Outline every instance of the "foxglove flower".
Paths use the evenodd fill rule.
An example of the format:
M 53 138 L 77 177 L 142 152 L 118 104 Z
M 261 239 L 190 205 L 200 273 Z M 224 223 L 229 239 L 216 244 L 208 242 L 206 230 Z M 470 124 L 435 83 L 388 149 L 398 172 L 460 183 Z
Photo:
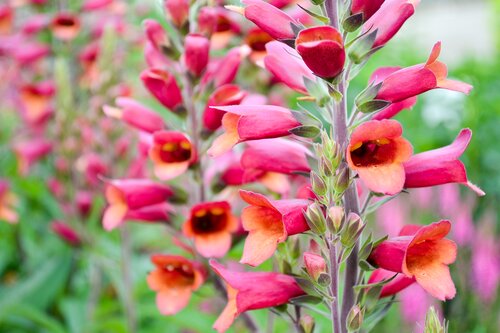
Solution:
M 69 245 L 76 247 L 80 246 L 82 243 L 81 237 L 79 235 L 74 229 L 67 224 L 60 221 L 53 221 L 50 226 L 53 232 L 57 235 L 65 242 Z
M 251 206 L 244 208 L 241 216 L 243 227 L 249 233 L 246 239 L 242 258 L 239 262 L 253 266 L 258 266 L 273 255 L 277 247 L 278 243 L 284 242 L 289 236 L 305 232 L 309 227 L 303 215 L 310 203 L 308 200 L 299 199 L 277 200 L 270 200 L 261 194 L 248 191 L 240 190 L 240 197 Z
M 74 39 L 79 34 L 80 30 L 80 22 L 79 18 L 75 15 L 70 13 L 59 13 L 52 21 L 51 27 L 53 35 L 57 38 L 64 41 L 70 41 Z
M 166 127 L 162 117 L 156 112 L 150 109 L 133 99 L 126 97 L 120 97 L 116 99 L 116 104 L 118 108 L 112 107 L 106 105 L 102 108 L 105 114 L 111 117 L 120 119 L 129 125 L 137 129 L 151 134 L 157 131 L 161 131 Z
M 277 40 L 285 39 L 294 39 L 295 35 L 292 28 L 292 25 L 299 25 L 293 18 L 281 10 L 268 3 L 261 0 L 243 0 L 243 4 L 245 5 L 244 12 L 245 17 L 257 25 L 261 29 Z
M 392 120 L 381 120 L 383 121 L 372 120 L 364 123 L 355 129 L 351 136 L 347 150 L 346 157 L 349 167 L 356 172 L 370 190 L 374 192 L 390 195 L 394 195 L 402 190 L 405 180 L 405 173 L 403 163 L 410 158 L 413 149 L 410 143 L 402 137 L 402 128 L 399 122 Z
M 363 15 L 363 20 L 365 21 L 367 20 L 377 12 L 384 2 L 386 0 L 353 0 L 351 6 L 351 13 L 353 14 L 357 14 L 362 13 Z
M 30 124 L 35 125 L 44 123 L 52 115 L 53 111 L 50 104 L 55 92 L 55 88 L 53 83 L 49 81 L 41 82 L 40 83 L 23 85 L 20 90 L 20 100 L 22 107 L 24 119 Z
M 380 293 L 379 297 L 382 298 L 392 296 L 396 294 L 405 289 L 411 285 L 416 282 L 415 278 L 410 278 L 401 273 L 397 273 L 380 268 L 378 268 L 372 272 L 368 281 L 369 284 L 373 284 L 381 282 L 393 278 L 383 286 Z
M 53 149 L 53 144 L 50 142 L 42 138 L 35 138 L 37 139 L 32 139 L 15 143 L 13 147 L 13 150 L 17 158 L 18 164 L 18 168 L 19 172 L 23 175 L 27 175 L 32 165 L 33 165 L 39 160 L 51 153 Z
M 205 37 L 201 35 L 197 34 L 188 34 L 185 39 L 184 48 L 185 46 L 184 61 L 186 66 L 190 73 L 196 77 L 201 75 L 207 66 L 209 59 L 210 45 L 210 41 Z
M 189 12 L 189 0 L 164 0 L 164 5 L 165 11 L 167 15 L 173 24 L 178 28 L 182 28 L 188 20 Z
M 160 103 L 173 112 L 179 112 L 183 101 L 181 93 L 176 81 L 175 77 L 166 71 L 158 68 L 150 68 L 152 69 L 147 69 L 141 73 L 141 79 L 144 85 L 149 91 Z
M 225 112 L 215 108 L 212 108 L 212 106 L 221 106 L 236 105 L 240 104 L 243 99 L 247 96 L 247 93 L 239 88 L 239 86 L 231 84 L 227 84 L 217 88 L 209 97 L 204 111 L 203 118 L 203 124 L 206 129 L 210 131 L 215 131 L 221 126 L 222 122 L 222 117 L 224 116 Z
M 310 277 L 317 281 L 320 275 L 320 274 L 328 272 L 327 271 L 327 267 L 326 263 L 324 259 L 321 255 L 315 253 L 309 252 L 304 252 L 303 257 L 305 267 Z

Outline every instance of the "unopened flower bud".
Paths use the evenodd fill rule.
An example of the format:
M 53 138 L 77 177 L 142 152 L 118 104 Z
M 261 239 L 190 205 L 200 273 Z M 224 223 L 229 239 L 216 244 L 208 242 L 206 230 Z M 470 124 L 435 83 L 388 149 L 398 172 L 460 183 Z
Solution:
M 361 219 L 357 214 L 350 212 L 346 220 L 346 224 L 341 234 L 341 242 L 346 248 L 350 248 L 354 245 L 364 229 L 365 225 Z
M 318 174 L 313 171 L 311 171 L 310 176 L 311 180 L 311 184 L 313 192 L 317 195 L 322 196 L 326 194 L 327 190 L 326 184 L 323 180 Z
M 319 235 L 323 234 L 326 230 L 326 220 L 322 208 L 320 204 L 315 202 L 310 205 L 304 215 L 307 223 L 310 228 L 314 233 Z
M 424 332 L 443 333 L 447 333 L 446 324 L 442 323 L 437 313 L 434 308 L 434 307 L 431 306 L 427 312 L 425 321 L 425 325 Z
M 358 331 L 361 327 L 363 320 L 363 312 L 361 308 L 360 308 L 358 304 L 355 304 L 351 309 L 348 315 L 347 320 L 347 327 L 349 332 L 354 332 Z
M 332 151 L 332 156 L 330 160 L 331 163 L 333 167 L 333 169 L 337 169 L 341 162 L 343 157 L 342 155 L 342 151 L 341 147 L 338 143 L 334 142 L 333 144 Z
M 344 209 L 340 206 L 334 206 L 329 208 L 327 218 L 327 226 L 329 230 L 332 234 L 336 234 L 341 230 L 343 226 L 344 216 Z
M 300 322 L 300 326 L 302 327 L 304 333 L 311 333 L 313 332 L 315 327 L 315 323 L 314 318 L 313 319 L 310 315 L 304 314 L 306 315 L 301 316 Z
M 339 168 L 338 174 L 336 176 L 334 184 L 334 190 L 338 193 L 342 193 L 348 188 L 350 180 L 349 175 L 349 169 L 346 163 L 342 163 Z
M 333 174 L 335 169 L 330 161 L 324 157 L 323 156 L 320 160 L 320 170 L 322 174 L 328 177 L 332 176 Z
M 320 255 L 310 252 L 304 252 L 303 257 L 304 263 L 306 270 L 311 278 L 317 281 L 321 274 L 326 272 L 326 263 L 323 257 Z

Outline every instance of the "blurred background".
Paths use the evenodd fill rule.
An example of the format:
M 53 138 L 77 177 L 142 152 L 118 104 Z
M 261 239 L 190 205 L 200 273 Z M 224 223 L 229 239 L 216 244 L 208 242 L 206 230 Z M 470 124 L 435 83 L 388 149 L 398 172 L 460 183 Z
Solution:
M 224 303 L 208 287 L 200 289 L 188 307 L 176 316 L 164 317 L 159 314 L 144 277 L 152 268 L 148 254 L 168 250 L 172 238 L 162 225 L 128 224 L 129 236 L 117 232 L 105 233 L 101 226 L 101 215 L 104 204 L 101 175 L 117 178 L 134 175 L 137 136 L 120 123 L 103 116 L 102 107 L 120 96 L 133 95 L 174 123 L 168 111 L 149 99 L 139 80 L 139 74 L 144 69 L 142 20 L 151 17 L 162 20 L 160 1 L 108 1 L 113 4 L 103 9 L 80 11 L 81 1 L 2 0 L 1 6 L 7 1 L 16 10 L 9 33 L 0 14 L 0 74 L 0 314 L 0 332 L 128 332 L 132 319 L 140 332 L 208 332 Z M 467 167 L 469 178 L 488 194 L 480 198 L 464 188 L 451 185 L 429 190 L 414 190 L 411 196 L 403 194 L 372 216 L 372 223 L 383 232 L 393 234 L 404 223 L 426 223 L 449 217 L 454 223 L 452 238 L 461 246 L 458 259 L 452 267 L 452 275 L 458 290 L 456 299 L 440 305 L 415 285 L 403 292 L 374 332 L 420 332 L 426 311 L 432 303 L 449 322 L 449 332 L 500 332 L 500 244 L 499 240 L 500 157 L 500 1 L 422 0 L 413 18 L 409 20 L 394 40 L 376 54 L 352 84 L 354 92 L 363 90 L 372 71 L 381 66 L 408 66 L 425 62 L 435 42 L 442 41 L 441 60 L 449 65 L 449 77 L 473 84 L 474 88 L 470 96 L 442 90 L 430 91 L 421 96 L 413 109 L 397 116 L 416 153 L 450 144 L 461 129 L 467 127 L 473 130 L 472 142 L 461 159 Z M 80 21 L 79 35 L 71 43 L 55 38 L 46 27 L 61 8 L 78 14 Z M 330 326 L 327 319 L 317 315 L 317 331 L 322 332 Z M 256 311 L 256 319 L 263 324 L 270 320 L 265 311 Z M 239 243 L 228 256 L 238 260 L 243 247 Z M 276 318 L 274 331 L 281 332 L 286 327 L 281 319 Z M 135 318 L 126 315 L 126 308 L 132 303 L 135 308 Z M 131 253 L 123 253 L 122 242 L 128 242 Z

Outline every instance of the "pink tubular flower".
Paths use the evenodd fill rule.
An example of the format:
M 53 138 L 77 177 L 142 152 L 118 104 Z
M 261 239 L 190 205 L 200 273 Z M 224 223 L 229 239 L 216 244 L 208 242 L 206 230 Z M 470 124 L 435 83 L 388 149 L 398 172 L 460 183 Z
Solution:
M 317 281 L 321 273 L 326 273 L 327 271 L 327 267 L 326 263 L 324 259 L 321 255 L 315 253 L 309 252 L 304 252 L 303 255 L 304 264 L 307 271 L 310 277 Z
M 53 232 L 57 235 L 64 241 L 68 244 L 72 246 L 77 247 L 81 245 L 82 241 L 80 237 L 76 231 L 67 224 L 59 221 L 53 221 L 50 226 Z
M 243 190 L 240 190 L 240 197 L 251 206 L 243 209 L 241 218 L 244 229 L 249 232 L 246 239 L 242 258 L 239 262 L 253 266 L 258 266 L 273 255 L 278 243 L 284 242 L 288 236 L 306 232 L 309 228 L 303 214 L 311 202 L 301 199 L 279 200 L 270 200 L 261 194 Z
M 372 120 L 377 120 L 388 119 L 393 117 L 403 110 L 412 108 L 416 104 L 417 100 L 417 96 L 413 96 L 406 99 L 391 104 L 387 107 L 373 115 Z M 375 84 L 379 84 L 390 75 L 397 71 L 401 69 L 400 67 L 381 67 L 373 72 L 370 78 L 370 83 Z
M 400 29 L 406 21 L 408 19 L 414 14 L 416 8 L 420 1 L 421 0 L 386 0 L 382 5 L 379 10 L 374 13 L 369 20 L 366 21 L 363 26 L 362 32 L 365 33 L 369 31 L 377 31 L 375 40 L 372 47 L 374 48 L 384 46 Z
M 202 7 L 198 14 L 198 31 L 206 36 L 211 36 L 216 26 L 218 18 L 218 12 L 217 8 L 211 7 Z
M 48 81 L 38 83 L 23 85 L 20 90 L 20 100 L 25 120 L 30 124 L 34 125 L 44 123 L 51 115 L 53 111 L 50 104 L 55 92 L 54 82 Z
M 247 32 L 245 40 L 245 44 L 249 47 L 251 51 L 249 56 L 251 60 L 255 63 L 257 63 L 263 59 L 266 55 L 266 44 L 274 40 L 269 34 L 262 30 L 258 28 L 254 28 Z
M 311 69 L 313 73 L 323 78 L 330 79 L 336 77 L 343 69 L 345 61 L 345 53 L 342 36 L 338 30 L 330 26 L 315 26 L 317 27 L 308 28 L 300 31 L 295 42 L 296 48 L 307 66 Z
M 50 21 L 50 20 L 48 16 L 43 14 L 37 14 L 29 17 L 26 21 L 22 27 L 22 30 L 23 34 L 27 35 L 31 35 L 35 34 L 44 29 L 49 25 Z
M 243 3 L 245 5 L 244 12 L 245 17 L 257 25 L 261 29 L 266 32 L 275 39 L 294 39 L 295 35 L 292 29 L 292 25 L 299 25 L 294 19 L 284 12 L 270 4 L 260 0 L 244 0 Z
M 192 75 L 196 76 L 200 76 L 205 69 L 208 63 L 209 59 L 210 45 L 210 41 L 205 37 L 201 35 L 197 34 L 188 34 L 185 39 L 185 46 L 184 61 L 187 68 Z
M 186 171 L 190 165 L 196 162 L 197 158 L 197 153 L 195 148 L 188 137 L 184 133 L 175 131 L 159 131 L 154 133 L 153 138 L 153 144 L 149 151 L 149 156 L 155 165 L 154 171 L 156 176 L 162 180 L 168 180 L 177 177 Z
M 398 273 L 402 273 L 409 278 L 413 278 L 431 295 L 441 300 L 451 299 L 455 296 L 456 290 L 450 275 L 448 266 L 455 261 L 457 252 L 456 244 L 452 241 L 444 238 L 449 232 L 451 228 L 451 222 L 444 220 L 425 226 L 408 226 L 404 228 L 398 237 L 392 238 L 383 242 L 374 249 L 370 255 L 369 260 L 371 263 L 381 268 Z
M 82 10 L 85 11 L 93 11 L 102 9 L 112 4 L 114 0 L 85 0 L 82 6 Z
M 169 223 L 171 216 L 168 214 L 174 211 L 173 207 L 169 203 L 164 202 L 134 210 L 129 210 L 126 215 L 124 219 L 142 222 L 150 222 L 154 223 L 158 222 L 162 222 Z
M 384 2 L 386 0 L 353 0 L 351 6 L 351 13 L 354 14 L 362 13 L 363 15 L 363 20 L 365 21 L 367 20 L 377 12 Z
M 445 64 L 437 60 L 441 50 L 441 43 L 437 42 L 434 46 L 430 56 L 426 63 L 413 66 L 401 69 L 394 72 L 382 80 L 382 85 L 377 94 L 376 99 L 385 100 L 394 103 L 399 102 L 433 89 L 440 88 L 456 91 L 468 94 L 472 88 L 471 85 L 461 82 L 447 79 L 447 68 Z
M 212 156 L 218 156 L 228 151 L 236 144 L 246 141 L 280 137 L 290 135 L 289 130 L 301 125 L 293 116 L 290 110 L 282 107 L 269 105 L 241 105 L 237 106 L 215 107 L 217 109 L 226 112 L 222 120 L 222 125 L 225 132 L 214 141 L 207 153 Z
M 146 19 L 143 23 L 145 31 L 146 36 L 151 45 L 155 48 L 154 49 L 161 52 L 163 47 L 168 45 L 168 39 L 165 31 L 163 27 L 160 23 L 153 19 Z
M 248 55 L 248 47 L 243 46 L 241 47 L 235 47 L 228 51 L 226 55 L 221 59 L 211 61 L 202 79 L 202 84 L 205 85 L 212 82 L 215 88 L 232 82 L 236 76 L 242 59 Z
M 205 270 L 201 264 L 177 255 L 169 255 L 155 254 L 150 257 L 152 262 L 157 268 L 148 274 L 147 281 L 149 288 L 157 293 L 156 298 L 156 304 L 161 314 L 166 315 L 172 315 L 177 313 L 187 306 L 191 297 L 192 292 L 198 289 L 204 282 L 206 275 Z
M 210 131 L 215 131 L 221 126 L 222 122 L 222 117 L 224 116 L 225 112 L 215 108 L 210 108 L 213 106 L 221 106 L 236 105 L 240 104 L 243 99 L 247 96 L 247 93 L 239 88 L 239 86 L 231 84 L 226 84 L 218 88 L 212 93 L 208 99 L 206 107 L 204 111 L 203 118 L 203 123 L 205 128 Z
M 386 283 L 382 288 L 379 297 L 382 298 L 391 296 L 396 294 L 416 282 L 415 278 L 411 278 L 407 277 L 403 274 L 390 271 L 380 268 L 378 268 L 372 272 L 368 281 L 369 284 L 373 284 L 376 283 L 393 278 L 390 282 Z M 397 273 L 396 277 L 393 276 Z
M 109 231 L 115 228 L 121 224 L 129 211 L 143 208 L 149 206 L 165 202 L 168 198 L 172 197 L 174 193 L 168 186 L 157 183 L 147 179 L 122 179 L 120 180 L 107 180 L 105 193 L 106 199 L 109 205 L 104 212 L 103 221 L 104 228 Z
M 306 94 L 307 90 L 304 83 L 304 79 L 315 80 L 314 76 L 311 71 L 300 57 L 297 51 L 283 43 L 276 41 L 266 43 L 266 48 L 267 54 L 264 58 L 264 62 L 265 68 L 275 76 L 279 80 L 289 87 L 301 93 Z
M 307 158 L 310 154 L 309 150 L 302 145 L 298 143 L 283 139 L 264 139 L 262 140 L 248 142 L 248 146 L 242 155 L 241 162 L 242 167 L 248 171 L 254 171 L 256 170 L 268 172 L 274 172 L 283 174 L 292 175 L 300 172 L 308 174 L 311 170 L 308 163 Z
M 413 148 L 409 142 L 402 137 L 402 128 L 399 122 L 392 120 L 373 120 L 364 123 L 355 129 L 352 134 L 347 150 L 346 157 L 349 167 L 356 172 L 370 190 L 374 192 L 390 195 L 394 195 L 402 190 L 405 179 L 405 172 L 403 166 L 403 162 L 407 161 L 411 156 Z
M 17 200 L 14 194 L 10 191 L 9 186 L 10 188 L 8 181 L 0 179 L 0 220 L 3 220 L 11 224 L 14 224 L 18 222 L 18 215 L 15 209 L 15 207 Z
M 30 168 L 34 164 L 39 160 L 51 153 L 53 149 L 52 143 L 42 138 L 38 138 L 20 142 L 14 144 L 13 149 L 18 161 L 18 169 L 20 174 L 24 175 L 28 174 Z
M 293 277 L 287 275 L 271 272 L 242 272 L 230 271 L 214 260 L 210 260 L 210 266 L 226 283 L 228 302 L 226 306 L 212 327 L 220 333 L 225 332 L 232 324 L 237 316 L 246 311 L 273 307 L 288 303 L 291 298 L 297 297 L 305 294 Z
M 4 34 L 6 35 L 10 33 L 12 28 L 13 18 L 13 10 L 10 5 L 6 4 L 2 4 L 1 6 L 0 4 L 0 35 Z
M 137 129 L 151 134 L 157 131 L 163 130 L 166 127 L 162 117 L 159 114 L 133 99 L 126 97 L 120 97 L 116 99 L 117 108 L 112 107 L 105 105 L 103 108 L 104 113 L 109 116 L 120 119 L 129 125 Z
M 452 144 L 444 147 L 413 155 L 409 160 L 404 163 L 405 178 L 406 177 L 404 186 L 407 188 L 413 188 L 433 186 L 451 183 L 457 183 L 465 185 L 481 196 L 485 194 L 480 188 L 473 184 L 468 180 L 465 168 L 462 162 L 458 159 L 463 153 L 469 144 L 472 134 L 471 129 L 463 129 L 459 134 Z
M 53 18 L 51 26 L 52 31 L 55 37 L 64 41 L 71 41 L 77 36 L 80 31 L 80 22 L 79 18 L 75 15 L 70 13 L 60 13 Z
M 194 238 L 195 248 L 203 257 L 222 257 L 230 250 L 232 237 L 230 235 L 238 230 L 238 219 L 232 214 L 230 205 L 225 201 L 219 202 L 209 202 L 197 204 L 191 208 L 190 218 L 183 224 L 183 232 L 187 237 Z
M 144 85 L 149 91 L 160 103 L 173 112 L 178 112 L 183 103 L 181 92 L 177 84 L 175 77 L 166 71 L 158 68 L 151 68 L 143 71 L 140 76 Z
M 169 18 L 176 27 L 179 28 L 183 27 L 186 22 L 187 22 L 189 14 L 189 0 L 164 0 L 164 4 L 165 10 Z

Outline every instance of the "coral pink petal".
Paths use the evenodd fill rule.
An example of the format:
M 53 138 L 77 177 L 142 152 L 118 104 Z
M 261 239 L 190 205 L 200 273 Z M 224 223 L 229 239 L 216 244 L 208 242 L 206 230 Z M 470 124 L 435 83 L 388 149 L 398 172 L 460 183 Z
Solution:
M 169 289 L 160 291 L 156 296 L 156 300 L 157 306 L 161 314 L 166 315 L 173 315 L 177 313 L 187 306 L 189 302 L 192 292 L 190 288 L 178 288 L 174 289 Z
M 110 231 L 115 228 L 121 224 L 126 214 L 128 209 L 126 205 L 122 204 L 115 204 L 111 205 L 105 210 L 103 218 L 103 226 L 105 230 Z

